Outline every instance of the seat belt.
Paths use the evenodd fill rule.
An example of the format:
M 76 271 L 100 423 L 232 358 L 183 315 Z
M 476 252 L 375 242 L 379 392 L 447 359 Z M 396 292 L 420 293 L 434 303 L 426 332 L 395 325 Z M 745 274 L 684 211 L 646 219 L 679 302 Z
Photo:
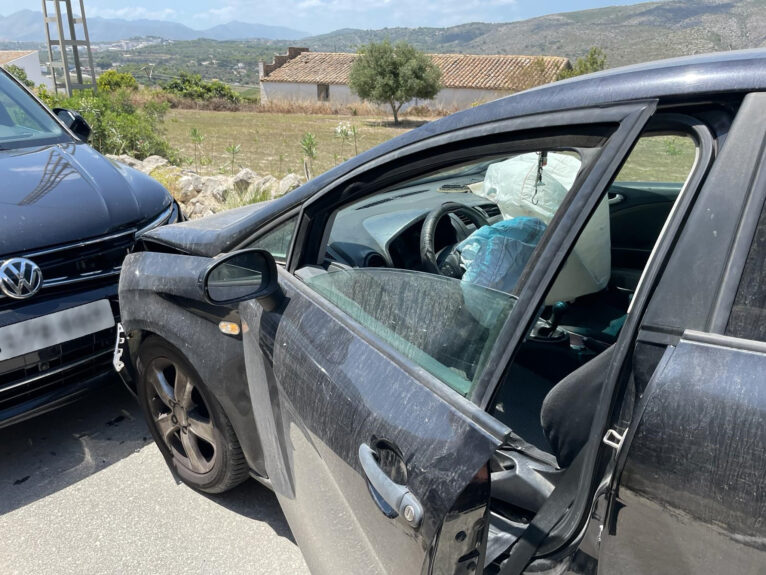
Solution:
M 577 495 L 581 470 L 585 456 L 586 446 L 584 446 L 575 458 L 548 499 L 543 504 L 522 535 L 510 548 L 509 557 L 502 563 L 497 575 L 518 575 L 522 573 L 532 559 L 536 551 L 554 528 L 569 510 Z

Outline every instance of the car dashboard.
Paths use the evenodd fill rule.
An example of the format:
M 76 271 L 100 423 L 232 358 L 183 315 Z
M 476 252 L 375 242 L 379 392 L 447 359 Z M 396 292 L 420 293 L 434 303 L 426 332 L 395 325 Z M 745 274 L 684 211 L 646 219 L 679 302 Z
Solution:
M 346 207 L 335 214 L 325 256 L 328 264 L 334 263 L 356 267 L 386 267 L 416 270 L 421 269 L 420 252 L 422 224 L 429 213 L 446 202 L 455 202 L 479 209 L 491 225 L 502 219 L 499 208 L 492 202 L 473 193 L 470 186 L 481 185 L 483 174 L 474 174 L 419 184 L 379 194 Z M 475 225 L 460 213 L 450 213 L 437 223 L 434 247 L 436 251 L 464 240 L 475 230 Z

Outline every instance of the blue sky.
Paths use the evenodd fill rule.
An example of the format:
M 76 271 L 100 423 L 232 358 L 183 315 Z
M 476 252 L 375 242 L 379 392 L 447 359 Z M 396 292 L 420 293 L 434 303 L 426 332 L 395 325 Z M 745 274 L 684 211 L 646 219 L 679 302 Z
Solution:
M 233 20 L 291 27 L 313 33 L 320 33 L 346 27 L 370 29 L 398 26 L 446 26 L 474 21 L 503 22 L 529 18 L 546 14 L 616 5 L 635 4 L 637 0 L 301 0 L 297 1 L 279 0 L 187 0 L 183 2 L 176 0 L 132 0 L 129 4 L 122 0 L 85 0 L 86 15 L 132 19 L 148 18 L 178 21 L 198 30 Z M 0 0 L 0 13 L 7 15 L 21 8 L 17 0 Z M 40 8 L 36 2 L 34 8 Z

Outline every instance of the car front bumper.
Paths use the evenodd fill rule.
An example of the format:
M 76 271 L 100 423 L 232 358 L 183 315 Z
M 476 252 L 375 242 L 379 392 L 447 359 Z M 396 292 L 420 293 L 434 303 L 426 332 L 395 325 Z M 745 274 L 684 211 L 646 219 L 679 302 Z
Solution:
M 112 359 L 115 326 L 0 362 L 0 429 L 51 410 L 74 400 L 95 386 L 115 381 Z M 0 321 L 5 314 L 27 317 L 36 317 L 64 309 L 104 299 L 109 301 L 116 326 L 119 321 L 116 283 L 99 288 L 48 301 L 21 311 L 17 308 L 0 312 Z

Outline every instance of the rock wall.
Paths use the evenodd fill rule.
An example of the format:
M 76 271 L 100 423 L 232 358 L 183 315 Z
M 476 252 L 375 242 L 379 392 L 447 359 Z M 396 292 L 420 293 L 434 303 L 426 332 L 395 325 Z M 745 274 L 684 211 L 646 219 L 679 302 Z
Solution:
M 303 183 L 303 179 L 296 174 L 291 173 L 280 179 L 267 175 L 260 175 L 248 168 L 243 168 L 235 176 L 217 175 L 200 175 L 190 170 L 171 165 L 168 160 L 159 156 L 151 156 L 142 161 L 127 155 L 106 155 L 109 159 L 122 163 L 150 175 L 162 183 L 170 192 L 178 202 L 187 218 L 196 219 L 227 209 L 276 198 L 298 187 Z

